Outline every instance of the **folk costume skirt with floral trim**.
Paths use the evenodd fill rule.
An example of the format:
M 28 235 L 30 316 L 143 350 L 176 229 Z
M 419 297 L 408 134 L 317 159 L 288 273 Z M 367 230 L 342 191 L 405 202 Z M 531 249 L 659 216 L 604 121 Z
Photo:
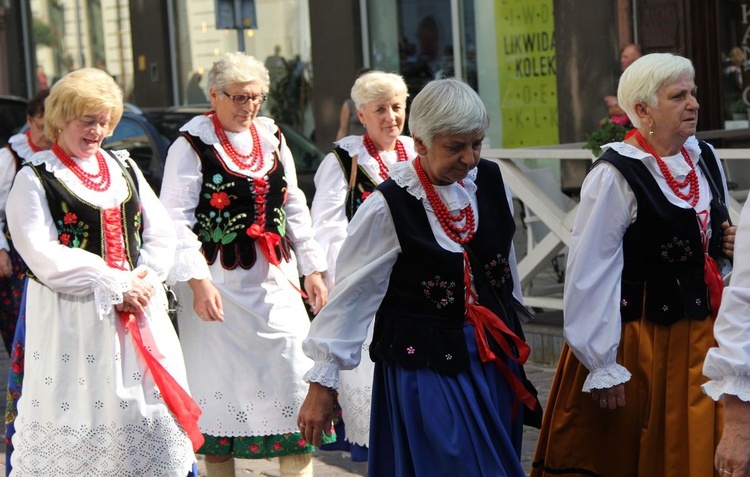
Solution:
M 27 267 L 13 245 L 12 241 L 9 238 L 8 242 L 10 249 L 9 254 L 11 262 L 12 272 L 10 276 L 5 278 L 0 278 L 0 332 L 6 349 L 10 355 L 15 330 L 16 322 L 18 318 L 26 271 Z
M 442 375 L 428 368 L 408 369 L 401 366 L 376 363 L 373 387 L 372 410 L 368 472 L 369 476 L 410 477 L 458 476 L 517 477 L 525 475 L 520 462 L 524 407 L 516 403 L 516 397 L 493 363 L 481 363 L 472 325 L 465 325 L 464 332 L 470 358 L 470 368 L 454 376 Z M 518 375 L 518 367 L 508 360 L 507 364 Z
M 221 295 L 225 322 L 206 322 L 197 317 L 193 308 L 193 294 L 187 282 L 179 282 L 173 287 L 179 302 L 178 317 L 181 343 L 184 348 L 188 380 L 192 394 L 203 412 L 198 423 L 206 440 L 198 454 L 229 455 L 240 458 L 256 459 L 314 452 L 315 448 L 302 438 L 297 426 L 297 416 L 308 386 L 301 377 L 313 362 L 303 354 L 301 344 L 309 329 L 309 321 L 300 293 L 292 286 L 292 281 L 298 281 L 296 258 L 277 267 L 270 264 L 255 243 L 257 260 L 250 269 L 225 270 L 218 261 L 211 265 L 212 281 Z M 324 442 L 336 441 L 334 435 Z
M 617 361 L 631 372 L 632 377 L 625 385 L 626 406 L 613 412 L 602 410 L 589 394 L 581 391 L 588 373 L 566 344 L 563 348 L 547 404 L 533 464 L 532 476 L 557 476 L 562 475 L 620 477 L 702 477 L 716 475 L 713 464 L 714 453 L 721 435 L 723 406 L 702 393 L 701 385 L 708 380 L 702 374 L 703 361 L 709 348 L 715 345 L 712 319 L 700 321 L 684 319 L 667 328 L 642 318 L 623 326 Z

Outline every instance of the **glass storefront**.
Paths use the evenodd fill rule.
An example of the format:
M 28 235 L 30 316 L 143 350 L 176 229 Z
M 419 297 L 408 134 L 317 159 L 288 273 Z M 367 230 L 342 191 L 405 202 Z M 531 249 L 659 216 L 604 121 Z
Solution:
M 176 45 L 172 65 L 165 66 L 173 69 L 175 97 L 169 100 L 181 104 L 208 103 L 206 76 L 216 57 L 228 51 L 237 51 L 241 41 L 245 52 L 263 61 L 269 70 L 271 78 L 271 91 L 263 112 L 307 134 L 314 129 L 311 109 L 313 89 L 308 4 L 308 0 L 255 0 L 258 29 L 244 30 L 240 41 L 237 30 L 216 29 L 216 0 L 170 0 L 168 21 L 174 26 L 172 44 Z M 131 100 L 134 81 L 134 62 L 131 39 L 132 21 L 129 0 L 30 0 L 36 72 L 35 90 L 49 86 L 70 71 L 82 67 L 97 67 L 108 71 L 122 87 L 127 101 Z

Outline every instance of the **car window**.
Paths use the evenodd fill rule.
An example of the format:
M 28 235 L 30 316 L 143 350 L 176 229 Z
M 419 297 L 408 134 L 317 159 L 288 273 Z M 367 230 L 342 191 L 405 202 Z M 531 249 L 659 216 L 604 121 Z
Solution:
M 115 129 L 112 135 L 104 140 L 103 147 L 109 150 L 125 149 L 129 152 L 130 156 L 136 163 L 153 189 L 158 194 L 163 174 L 163 160 L 154 141 L 159 139 L 153 138 L 145 126 L 130 118 L 124 116 Z
M 26 105 L 25 100 L 12 98 L 0 98 L 0 147 L 5 145 L 10 137 L 17 132 L 26 123 Z

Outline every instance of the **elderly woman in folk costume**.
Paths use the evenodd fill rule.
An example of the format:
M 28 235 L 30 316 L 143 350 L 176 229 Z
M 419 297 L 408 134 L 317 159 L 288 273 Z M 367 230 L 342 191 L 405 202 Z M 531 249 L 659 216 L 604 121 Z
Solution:
M 376 323 L 370 353 L 375 364 L 368 471 L 370 475 L 389 476 L 478 475 L 524 475 L 519 459 L 523 420 L 541 410 L 521 367 L 530 350 L 522 338 L 517 304 L 520 295 L 512 237 L 515 229 L 510 195 L 495 164 L 480 159 L 481 145 L 490 119 L 480 98 L 468 85 L 452 78 L 429 82 L 412 103 L 409 124 L 419 158 L 392 165 L 389 179 L 380 184 L 352 219 L 337 262 L 337 282 L 331 301 L 314 321 L 303 348 L 316 364 L 306 375 L 311 388 L 299 414 L 299 425 L 306 439 L 316 443 L 328 433 L 331 417 L 331 390 L 340 387 L 339 371 L 357 366 L 373 315 Z
M 197 424 L 200 410 L 187 393 L 187 380 L 180 345 L 167 313 L 167 301 L 161 282 L 166 278 L 174 257 L 175 234 L 171 220 L 135 164 L 123 152 L 111 155 L 100 148 L 105 137 L 112 133 L 123 112 L 122 93 L 110 76 L 98 69 L 84 68 L 68 74 L 54 85 L 46 102 L 45 135 L 55 142 L 51 150 L 36 153 L 17 175 L 8 200 L 7 220 L 17 248 L 30 270 L 19 322 L 25 325 L 25 350 L 14 354 L 13 370 L 24 385 L 18 401 L 10 475 L 101 476 L 122 475 L 197 476 L 193 450 L 204 442 Z
M 297 433 L 295 417 L 307 387 L 301 376 L 311 363 L 302 352 L 301 343 L 309 328 L 298 277 L 305 276 L 304 287 L 314 313 L 325 304 L 328 295 L 321 275 L 326 269 L 325 257 L 314 238 L 304 193 L 297 186 L 294 162 L 284 137 L 271 119 L 257 116 L 269 87 L 269 75 L 261 61 L 240 52 L 221 55 L 207 75 L 213 112 L 194 118 L 181 128 L 182 133 L 169 150 L 160 198 L 177 225 L 177 256 L 170 280 L 176 280 L 175 290 L 183 306 L 178 313 L 181 342 L 185 348 L 189 383 L 204 413 L 199 423 L 207 441 L 198 452 L 204 455 L 209 477 L 234 475 L 234 458 L 279 458 L 282 476 L 312 475 L 311 446 Z
M 330 290 L 334 287 L 336 259 L 347 233 L 347 227 L 357 209 L 376 187 L 387 178 L 391 167 L 398 162 L 411 161 L 416 155 L 412 138 L 401 135 L 405 124 L 407 89 L 402 76 L 372 70 L 360 76 L 352 87 L 351 96 L 358 118 L 366 129 L 366 134 L 347 136 L 337 142 L 335 149 L 324 158 L 315 176 L 316 191 L 311 209 L 315 237 L 324 249 L 328 264 L 325 280 Z M 323 446 L 325 450 L 343 448 L 350 451 L 353 461 L 366 461 L 369 438 L 370 404 L 373 370 L 373 364 L 365 352 L 359 365 L 351 370 L 342 371 L 340 375 L 341 382 L 337 396 L 346 426 L 346 444 L 339 443 Z M 372 335 L 371 325 L 362 350 L 369 348 Z M 337 432 L 343 428 L 337 425 Z
M 584 181 L 569 254 L 564 301 L 566 343 L 561 354 L 533 464 L 532 475 L 683 476 L 703 477 L 713 475 L 713 453 L 721 434 L 721 406 L 703 393 L 701 369 L 708 349 L 714 345 L 713 320 L 719 308 L 723 285 L 721 273 L 729 270 L 736 227 L 730 226 L 725 204 L 728 196 L 724 173 L 712 147 L 695 138 L 699 108 L 692 64 L 689 59 L 665 53 L 644 55 L 627 68 L 619 81 L 618 101 L 637 130 L 623 142 L 609 144 Z

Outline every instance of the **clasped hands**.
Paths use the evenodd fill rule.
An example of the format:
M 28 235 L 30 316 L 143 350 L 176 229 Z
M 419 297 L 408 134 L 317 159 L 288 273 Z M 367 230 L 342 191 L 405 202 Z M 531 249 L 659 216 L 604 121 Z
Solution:
M 123 293 L 123 302 L 119 304 L 115 305 L 115 309 L 121 312 L 142 313 L 154 295 L 154 286 L 146 280 L 148 273 L 147 269 L 136 270 L 131 281 L 131 288 L 127 291 Z

